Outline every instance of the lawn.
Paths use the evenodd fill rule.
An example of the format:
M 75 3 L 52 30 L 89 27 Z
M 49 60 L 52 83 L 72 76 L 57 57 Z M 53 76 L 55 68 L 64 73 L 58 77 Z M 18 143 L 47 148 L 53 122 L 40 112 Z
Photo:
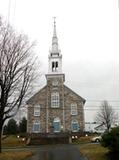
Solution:
M 33 155 L 34 154 L 30 151 L 10 151 L 8 152 L 2 152 L 0 155 L 0 160 L 24 160 L 28 157 Z
M 86 137 L 81 137 L 77 139 L 74 139 L 73 142 L 75 144 L 79 144 L 90 143 L 91 142 L 91 138 L 95 136 L 86 136 L 88 137 L 84 136 Z
M 79 147 L 81 154 L 88 158 L 88 160 L 106 160 L 107 158 L 106 157 L 106 153 L 108 153 L 108 150 L 100 145 L 101 144 L 81 144 Z
M 2 140 L 2 147 L 16 147 L 25 146 L 25 141 L 22 141 L 22 138 L 18 138 L 14 135 L 11 135 L 6 138 Z
M 3 151 L 0 155 L 0 160 L 24 160 L 28 157 L 33 155 L 33 152 L 29 150 L 17 151 L 11 151 L 13 150 L 9 151 L 4 151 L 3 149 Z M 18 138 L 14 135 L 11 135 L 6 138 L 2 140 L 2 148 L 13 147 L 17 148 L 16 149 L 20 147 L 24 147 L 26 144 L 26 142 L 21 140 L 23 139 L 22 138 Z

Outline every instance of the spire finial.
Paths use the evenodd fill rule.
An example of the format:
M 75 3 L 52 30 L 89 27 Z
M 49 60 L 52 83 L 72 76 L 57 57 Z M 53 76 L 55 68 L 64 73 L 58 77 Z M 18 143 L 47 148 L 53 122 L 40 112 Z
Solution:
M 54 26 L 56 26 L 56 17 L 53 17 L 54 21 Z
M 56 17 L 53 17 L 54 21 L 54 28 L 53 37 L 57 37 L 56 30 Z

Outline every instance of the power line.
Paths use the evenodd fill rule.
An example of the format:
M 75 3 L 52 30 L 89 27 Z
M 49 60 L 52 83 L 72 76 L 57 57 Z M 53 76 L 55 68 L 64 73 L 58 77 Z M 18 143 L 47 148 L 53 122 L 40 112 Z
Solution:
M 42 107 L 39 109 L 44 110 L 46 110 L 47 109 L 52 112 L 56 110 L 62 110 L 71 111 L 71 109 L 69 108 L 54 108 L 48 107 L 50 108 L 46 107 Z M 86 110 L 89 111 L 97 111 L 101 109 L 99 108 L 84 108 L 82 109 L 78 108 L 77 111 L 85 110 L 84 111 Z M 115 109 L 117 108 L 113 108 L 113 110 L 119 110 L 119 108 Z
M 97 108 L 95 107 L 100 108 L 100 106 L 90 105 L 86 105 L 83 107 L 94 107 Z M 111 106 L 113 109 L 113 107 L 116 108 L 117 107 L 118 109 L 119 106 L 115 105 Z
M 101 100 L 99 100 L 93 99 L 95 100 L 91 99 L 92 100 L 88 99 L 87 98 L 86 102 L 103 102 L 104 100 L 105 99 Z M 119 100 L 106 100 L 109 102 L 119 102 Z

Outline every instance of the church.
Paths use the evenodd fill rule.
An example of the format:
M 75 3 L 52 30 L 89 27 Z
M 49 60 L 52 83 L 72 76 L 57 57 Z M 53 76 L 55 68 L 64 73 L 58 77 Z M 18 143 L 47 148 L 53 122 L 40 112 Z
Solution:
M 74 137 L 78 135 L 84 131 L 84 109 L 85 99 L 80 96 L 64 84 L 65 80 L 65 75 L 62 71 L 62 56 L 58 43 L 58 39 L 56 31 L 56 23 L 54 19 L 54 27 L 52 41 L 52 45 L 48 58 L 49 65 L 48 68 L 48 73 L 45 75 L 47 84 L 40 90 L 27 101 L 27 132 L 32 135 L 32 134 L 36 134 L 40 136 L 45 136 L 46 138 L 63 136 Z

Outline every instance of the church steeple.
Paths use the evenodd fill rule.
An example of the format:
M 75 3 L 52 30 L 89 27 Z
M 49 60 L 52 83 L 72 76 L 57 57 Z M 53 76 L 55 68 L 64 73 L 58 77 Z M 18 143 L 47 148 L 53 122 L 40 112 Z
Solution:
M 58 44 L 58 39 L 56 31 L 56 22 L 54 17 L 54 27 L 52 41 L 52 47 L 50 51 L 49 60 L 49 67 L 48 74 L 62 74 L 62 54 L 61 56 Z
M 59 53 L 60 52 L 58 44 L 58 40 L 56 30 L 56 20 L 55 22 L 56 17 L 54 17 L 54 28 L 52 40 L 52 48 L 51 52 L 54 53 Z

